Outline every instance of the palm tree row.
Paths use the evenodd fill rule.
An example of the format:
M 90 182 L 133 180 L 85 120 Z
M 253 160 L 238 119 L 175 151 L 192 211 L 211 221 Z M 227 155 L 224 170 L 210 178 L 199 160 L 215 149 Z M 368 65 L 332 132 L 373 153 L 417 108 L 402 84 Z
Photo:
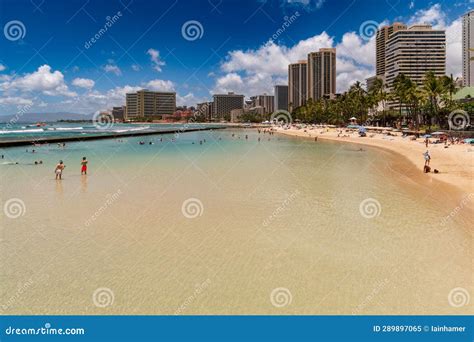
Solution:
M 333 99 L 322 98 L 316 101 L 308 99 L 305 105 L 295 109 L 292 114 L 294 119 L 298 119 L 305 122 L 337 124 L 347 123 L 351 117 L 356 117 L 359 123 L 364 123 L 368 125 L 376 125 L 385 126 L 405 123 L 417 130 L 422 124 L 429 127 L 435 124 L 441 126 L 447 126 L 447 117 L 450 112 L 461 107 L 453 99 L 453 94 L 457 91 L 454 79 L 448 76 L 436 77 L 433 72 L 427 72 L 422 83 L 418 84 L 402 73 L 398 75 L 389 89 L 381 79 L 376 79 L 369 89 L 365 90 L 360 82 L 355 82 L 348 91 Z

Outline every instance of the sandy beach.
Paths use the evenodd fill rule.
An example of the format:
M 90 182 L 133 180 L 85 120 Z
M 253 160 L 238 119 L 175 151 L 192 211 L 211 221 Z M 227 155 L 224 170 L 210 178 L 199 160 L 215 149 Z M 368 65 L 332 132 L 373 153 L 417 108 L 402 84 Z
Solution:
M 370 133 L 365 137 L 359 137 L 357 131 L 343 130 L 343 134 L 338 138 L 339 129 L 331 128 L 300 129 L 292 128 L 289 129 L 277 128 L 276 132 L 287 135 L 302 137 L 313 139 L 317 137 L 318 139 L 359 144 L 381 148 L 394 152 L 404 157 L 420 170 L 420 175 L 428 177 L 434 180 L 441 181 L 456 188 L 457 192 L 465 194 L 470 194 L 474 192 L 474 147 L 464 144 L 449 145 L 446 149 L 443 144 L 436 144 L 430 143 L 426 149 L 423 137 L 413 141 L 408 138 L 403 138 L 400 133 L 390 133 L 397 136 L 389 136 L 378 133 Z M 432 170 L 437 169 L 441 172 L 437 174 L 432 172 L 427 174 L 422 173 L 424 163 L 423 154 L 428 149 L 432 157 L 431 164 Z M 432 143 L 436 139 L 430 139 Z

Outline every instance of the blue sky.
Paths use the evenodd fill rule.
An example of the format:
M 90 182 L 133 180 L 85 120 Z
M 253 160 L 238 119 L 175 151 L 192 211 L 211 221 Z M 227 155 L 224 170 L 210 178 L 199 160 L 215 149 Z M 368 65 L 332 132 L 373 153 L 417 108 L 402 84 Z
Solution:
M 448 39 L 447 71 L 459 77 L 461 70 L 461 23 L 458 17 L 473 7 L 472 0 L 455 1 L 353 0 L 278 0 L 258 1 L 236 0 L 168 0 L 153 1 L 137 0 L 61 0 L 0 0 L 0 23 L 3 29 L 0 38 L 0 114 L 14 114 L 26 106 L 29 111 L 43 112 L 60 111 L 90 113 L 123 103 L 125 92 L 142 88 L 177 91 L 179 104 L 195 105 L 199 101 L 210 100 L 213 92 L 235 91 L 248 96 L 271 92 L 275 83 L 286 83 L 287 64 L 302 58 L 309 52 L 325 47 L 337 47 L 337 91 L 345 91 L 351 83 L 372 75 L 374 67 L 374 41 L 372 36 L 374 27 L 397 20 L 409 23 L 428 22 L 447 31 Z M 90 42 L 93 36 L 99 37 L 95 42 Z

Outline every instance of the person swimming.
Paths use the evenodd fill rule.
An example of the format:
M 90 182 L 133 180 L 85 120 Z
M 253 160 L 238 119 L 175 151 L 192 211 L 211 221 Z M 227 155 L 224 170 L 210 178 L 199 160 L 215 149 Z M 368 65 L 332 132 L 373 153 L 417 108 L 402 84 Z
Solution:
M 62 173 L 65 167 L 66 167 L 61 159 L 58 164 L 56 166 L 55 170 L 56 180 L 61 180 L 62 178 Z
M 83 157 L 81 163 L 81 175 L 83 174 L 87 175 L 87 166 L 88 162 L 86 158 L 87 157 Z

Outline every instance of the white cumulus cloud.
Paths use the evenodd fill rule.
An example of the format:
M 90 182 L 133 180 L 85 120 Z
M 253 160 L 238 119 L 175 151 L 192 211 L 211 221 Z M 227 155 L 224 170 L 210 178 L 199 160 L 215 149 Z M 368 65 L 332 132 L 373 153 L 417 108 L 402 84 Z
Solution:
M 42 65 L 34 73 L 28 73 L 23 76 L 14 77 L 0 85 L 3 91 L 7 91 L 20 90 L 26 92 L 33 92 L 37 91 L 50 96 L 60 96 L 58 95 L 73 97 L 77 95 L 76 93 L 69 90 L 64 80 L 64 76 L 61 72 L 57 70 L 53 72 L 51 67 L 48 65 Z
M 421 9 L 415 12 L 415 14 L 408 20 L 408 25 L 419 24 L 428 24 L 432 25 L 435 29 L 444 29 L 446 26 L 446 14 L 443 12 L 440 4 L 435 4 L 430 7 L 426 9 Z
M 84 78 L 75 78 L 72 82 L 73 85 L 77 87 L 83 88 L 90 89 L 94 87 L 95 83 L 93 80 Z
M 163 71 L 161 67 L 165 65 L 165 62 L 160 59 L 160 54 L 158 50 L 151 48 L 147 51 L 147 53 L 150 57 L 151 61 L 153 65 L 153 69 L 154 69 L 159 72 Z
M 229 52 L 227 57 L 221 66 L 221 71 L 225 73 L 217 78 L 212 92 L 223 92 L 234 91 L 249 96 L 265 93 L 272 94 L 274 85 L 287 82 L 288 65 L 299 60 L 306 60 L 309 52 L 317 51 L 321 48 L 335 47 L 337 51 L 336 71 L 337 75 L 337 92 L 345 91 L 353 81 L 365 79 L 374 73 L 375 48 L 374 38 L 368 41 L 362 40 L 354 31 L 344 34 L 340 43 L 336 44 L 333 37 L 329 36 L 326 32 L 322 33 L 300 41 L 291 47 L 279 45 L 274 42 L 268 42 L 254 50 L 237 50 Z
M 338 43 L 326 31 L 305 39 L 301 40 L 292 46 L 280 45 L 274 42 L 268 42 L 255 49 L 229 51 L 220 68 L 221 74 L 217 76 L 211 93 L 234 91 L 249 96 L 264 93 L 272 93 L 274 84 L 287 82 L 288 64 L 307 58 L 307 54 L 325 47 L 335 47 L 337 56 L 336 67 L 336 92 L 345 92 L 354 81 L 364 82 L 366 78 L 375 75 L 375 36 L 367 40 L 362 39 L 358 32 L 346 32 Z M 458 19 L 450 23 L 440 4 L 435 4 L 427 8 L 419 10 L 411 17 L 406 20 L 409 25 L 417 23 L 427 23 L 438 29 L 445 29 L 447 37 L 447 73 L 460 76 L 462 68 L 461 52 L 462 27 L 461 20 Z M 388 24 L 387 19 L 380 24 Z
M 157 91 L 174 91 L 175 87 L 174 83 L 173 82 L 168 80 L 155 79 L 146 83 L 146 88 L 150 90 Z
M 29 106 L 33 104 L 33 102 L 32 100 L 20 97 L 2 97 L 4 98 L 0 98 L 0 105 L 27 105 Z
M 460 17 L 448 24 L 447 16 L 440 4 L 435 4 L 426 9 L 418 10 L 408 21 L 409 24 L 415 24 L 419 23 L 432 25 L 436 29 L 446 30 L 446 71 L 448 75 L 453 74 L 454 77 L 458 77 L 462 75 L 462 21 Z
M 108 64 L 103 67 L 104 71 L 108 73 L 112 73 L 116 75 L 116 76 L 120 76 L 122 74 L 121 69 L 116 65 L 112 64 Z

